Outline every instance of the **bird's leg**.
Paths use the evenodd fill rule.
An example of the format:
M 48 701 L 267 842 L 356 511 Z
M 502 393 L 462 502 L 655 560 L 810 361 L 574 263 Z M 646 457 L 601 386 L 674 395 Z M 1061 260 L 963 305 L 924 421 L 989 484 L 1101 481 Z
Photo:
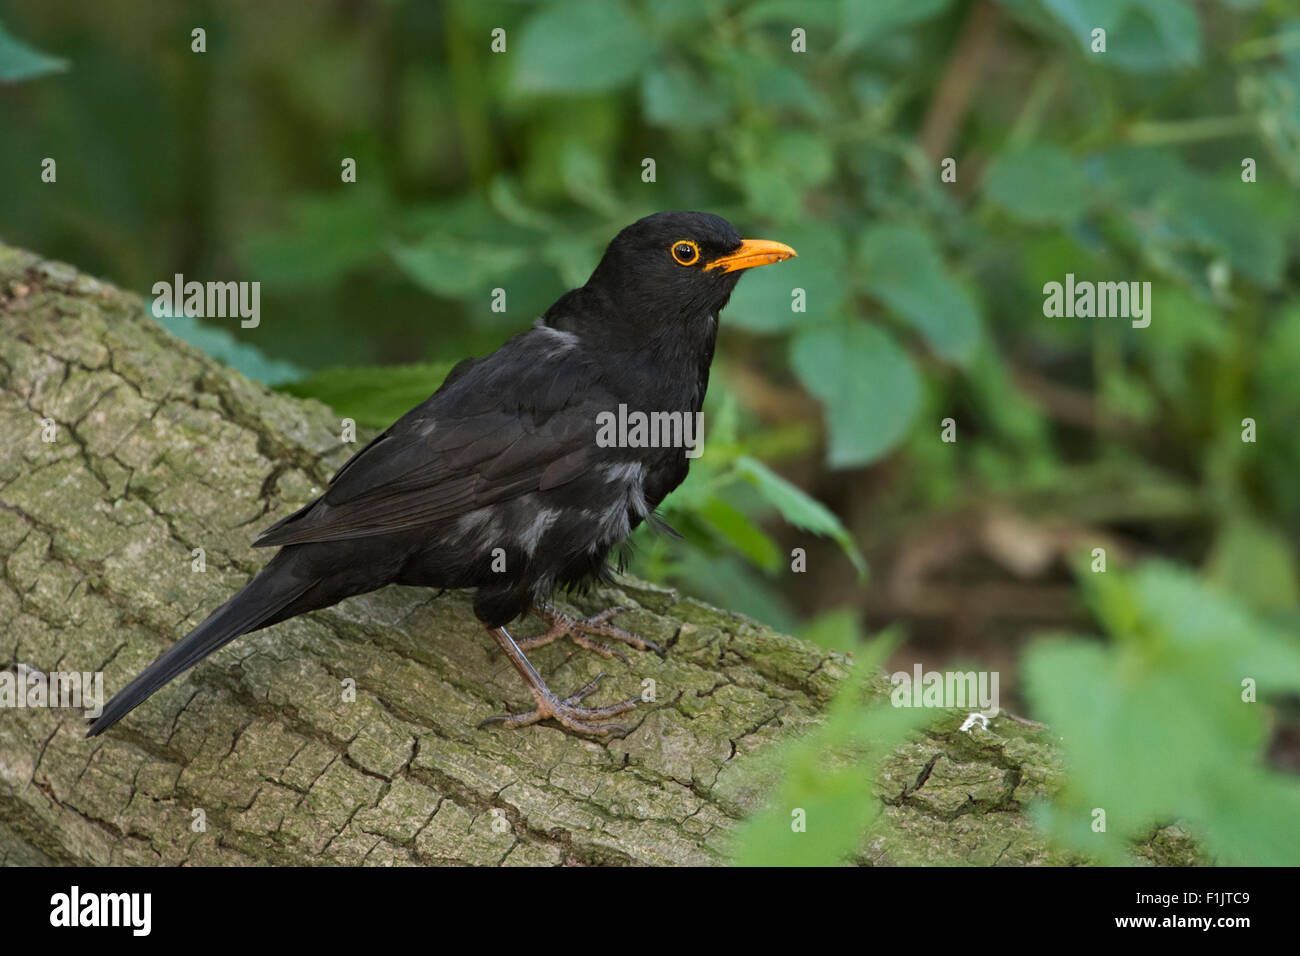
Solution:
M 550 690 L 515 641 L 503 627 L 487 628 L 498 645 L 520 675 L 526 681 L 537 705 L 533 711 L 488 718 L 479 727 L 498 724 L 511 729 L 527 726 L 549 718 L 578 733 L 602 736 L 626 733 L 625 727 L 603 723 L 631 710 L 645 700 L 640 696 L 599 708 L 586 708 L 577 706 L 595 690 L 604 673 L 600 675 L 570 696 L 560 699 Z
M 627 658 L 619 651 L 596 639 L 594 635 L 622 642 L 639 650 L 650 650 L 663 657 L 662 649 L 655 643 L 607 622 L 626 608 L 614 606 L 588 618 L 583 619 L 562 613 L 548 603 L 540 603 L 532 606 L 532 611 L 548 623 L 548 630 L 540 635 L 518 640 L 518 646 L 525 651 L 548 644 L 561 637 L 567 636 L 577 645 L 609 658 L 617 657 L 627 664 Z

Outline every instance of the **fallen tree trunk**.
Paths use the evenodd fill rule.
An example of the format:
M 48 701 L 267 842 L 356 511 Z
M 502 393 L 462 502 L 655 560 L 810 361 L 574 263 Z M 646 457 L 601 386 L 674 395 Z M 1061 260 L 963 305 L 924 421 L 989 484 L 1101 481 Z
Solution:
M 474 620 L 465 596 L 392 587 L 245 637 L 168 686 L 106 735 L 87 741 L 80 712 L 46 707 L 0 709 L 0 862 L 118 864 L 723 863 L 728 832 L 766 792 L 755 755 L 815 720 L 846 671 L 846 658 L 665 590 L 630 581 L 581 602 L 585 611 L 617 602 L 631 609 L 619 623 L 665 645 L 667 658 L 632 651 L 626 667 L 560 642 L 537 651 L 533 661 L 557 689 L 576 688 L 608 666 L 602 700 L 635 694 L 653 680 L 657 702 L 637 710 L 628 735 L 604 745 L 541 726 L 513 732 L 475 729 L 480 720 L 526 702 L 524 688 Z M 245 582 L 269 555 L 249 547 L 252 534 L 311 498 L 356 446 L 339 443 L 339 419 L 322 405 L 273 393 L 171 337 L 147 315 L 140 299 L 29 253 L 0 245 L 0 560 L 0 612 L 10 670 L 101 671 L 110 694 Z M 930 733 L 894 754 L 879 782 L 885 812 L 862 849 L 862 861 L 879 863 L 1017 863 L 1054 861 L 1022 811 L 1026 799 L 1049 788 L 1058 771 L 1042 736 L 1010 723 L 1011 736 Z

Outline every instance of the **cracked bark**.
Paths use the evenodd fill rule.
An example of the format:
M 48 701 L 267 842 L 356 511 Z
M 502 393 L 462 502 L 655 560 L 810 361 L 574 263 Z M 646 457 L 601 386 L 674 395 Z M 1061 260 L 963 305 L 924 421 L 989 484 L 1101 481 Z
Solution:
M 634 694 L 653 678 L 659 701 L 633 715 L 629 736 L 602 746 L 545 726 L 514 732 L 474 729 L 481 719 L 528 703 L 523 689 L 472 617 L 465 596 L 392 587 L 245 637 L 171 684 L 105 736 L 87 741 L 79 711 L 28 708 L 0 710 L 0 861 L 10 863 L 165 864 L 406 864 L 715 863 L 725 861 L 728 832 L 760 799 L 766 784 L 755 756 L 815 720 L 846 671 L 844 658 L 663 589 L 631 580 L 577 604 L 583 612 L 614 602 L 631 608 L 618 622 L 667 647 L 667 659 L 630 650 L 627 668 L 560 642 L 536 651 L 533 660 L 556 689 L 574 689 L 608 667 L 599 700 Z M 240 586 L 268 556 L 249 547 L 254 532 L 309 499 L 353 448 L 339 445 L 337 416 L 321 405 L 275 394 L 169 337 L 146 313 L 141 300 L 61 265 L 0 244 L 0 611 L 8 667 L 103 672 L 109 694 Z M 899 750 L 880 776 L 885 815 L 862 849 L 863 862 L 1047 862 L 1052 858 L 1020 810 L 1028 798 L 1050 786 L 1059 770 L 1041 735 L 1012 726 L 1007 737 L 932 733 Z M 41 441 L 41 419 L 57 422 L 57 441 Z M 206 572 L 190 570 L 196 547 L 206 551 Z M 355 680 L 356 701 L 343 700 L 346 680 Z

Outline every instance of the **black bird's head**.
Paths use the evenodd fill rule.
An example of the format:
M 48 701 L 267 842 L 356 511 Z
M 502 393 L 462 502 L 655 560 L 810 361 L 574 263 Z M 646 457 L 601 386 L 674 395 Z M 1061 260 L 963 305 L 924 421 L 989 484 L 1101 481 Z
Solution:
M 776 241 L 744 239 L 728 220 L 710 213 L 687 211 L 667 211 L 652 214 L 624 228 L 611 242 L 584 290 L 603 303 L 607 321 L 614 318 L 625 331 L 652 335 L 680 330 L 687 331 L 716 319 L 745 270 L 795 257 L 795 250 Z

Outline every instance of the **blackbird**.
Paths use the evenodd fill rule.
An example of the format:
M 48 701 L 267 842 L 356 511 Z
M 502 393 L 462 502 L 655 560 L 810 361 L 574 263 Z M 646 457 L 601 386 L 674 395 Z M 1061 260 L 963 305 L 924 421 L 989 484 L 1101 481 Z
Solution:
M 703 405 L 720 316 L 743 270 L 793 257 L 794 249 L 777 242 L 744 239 L 726 219 L 703 212 L 667 211 L 645 217 L 618 232 L 585 285 L 563 294 L 534 325 L 485 358 L 460 361 L 433 395 L 400 418 L 341 467 L 323 495 L 264 531 L 254 545 L 281 549 L 251 581 L 114 695 L 87 734 L 99 735 L 171 680 L 236 637 L 390 584 L 474 590 L 473 611 L 529 686 L 536 707 L 529 711 L 485 720 L 513 728 L 549 719 L 575 732 L 602 736 L 617 728 L 609 722 L 642 702 L 640 696 L 604 707 L 581 707 L 596 681 L 565 698 L 552 693 L 523 652 L 564 636 L 600 654 L 622 657 L 599 638 L 658 652 L 657 646 L 609 623 L 619 607 L 583 620 L 562 614 L 546 602 L 555 590 L 611 580 L 607 557 L 644 519 L 656 523 L 655 507 L 687 477 L 690 449 L 597 440 L 599 422 L 622 410 L 696 415 Z M 531 610 L 550 626 L 540 637 L 515 641 L 504 626 Z

